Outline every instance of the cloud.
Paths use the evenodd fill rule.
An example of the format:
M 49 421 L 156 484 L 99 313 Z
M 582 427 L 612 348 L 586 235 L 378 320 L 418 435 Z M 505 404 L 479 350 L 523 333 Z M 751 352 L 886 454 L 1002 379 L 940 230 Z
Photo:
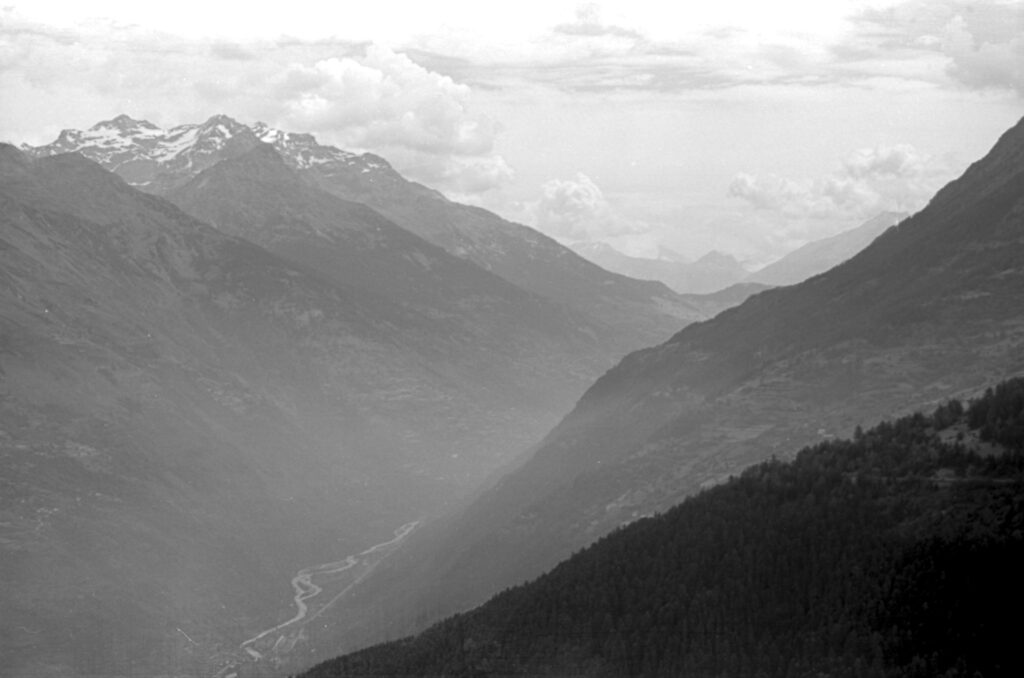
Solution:
M 254 61 L 257 57 L 256 53 L 252 50 L 238 44 L 227 42 L 214 42 L 210 47 L 210 55 L 217 59 L 241 61 Z
M 868 218 L 882 211 L 916 211 L 948 180 L 949 171 L 945 164 L 919 152 L 910 145 L 900 144 L 858 150 L 849 155 L 833 173 L 816 180 L 797 180 L 771 175 L 760 177 L 744 173 L 738 174 L 729 185 L 728 195 L 745 201 L 758 210 L 771 211 L 794 218 L 840 219 Z
M 0 87 L 18 104 L 4 107 L 0 120 L 7 133 L 20 142 L 47 143 L 64 127 L 84 127 L 124 112 L 166 126 L 201 120 L 222 112 L 246 122 L 263 121 L 283 129 L 315 133 L 322 140 L 353 151 L 372 151 L 385 157 L 402 173 L 458 198 L 469 198 L 505 184 L 513 174 L 507 162 L 493 148 L 501 126 L 471 109 L 471 87 L 419 65 L 406 56 L 384 47 L 333 40 L 236 43 L 219 39 L 184 39 L 133 26 L 98 25 L 59 29 L 13 18 L 0 33 Z
M 797 87 L 846 86 L 905 89 L 909 87 L 991 89 L 1009 89 L 1024 94 L 1024 3 L 1017 1 L 912 0 L 879 9 L 851 10 L 862 3 L 835 3 L 833 7 L 750 8 L 756 17 L 731 18 L 721 15 L 722 21 L 735 21 L 735 25 L 645 20 L 604 22 L 599 4 L 591 3 L 578 7 L 574 21 L 553 24 L 542 37 L 521 40 L 518 46 L 497 49 L 471 41 L 419 46 L 425 63 L 440 63 L 457 55 L 462 60 L 445 64 L 445 71 L 467 82 L 495 88 L 521 86 L 526 82 L 570 92 L 646 92 L 660 94 L 690 93 L 754 87 Z
M 477 157 L 467 157 L 455 155 L 440 157 L 430 154 L 426 155 L 399 149 L 393 149 L 387 157 L 391 163 L 399 167 L 404 175 L 429 186 L 444 191 L 449 198 L 457 201 L 478 204 L 481 195 L 506 184 L 513 179 L 515 173 L 502 156 L 493 154 Z
M 643 35 L 638 31 L 618 26 L 603 23 L 601 19 L 601 7 L 596 3 L 588 3 L 576 8 L 576 22 L 561 24 L 554 27 L 553 32 L 567 35 L 593 37 L 611 36 L 633 42 L 645 41 Z
M 951 60 L 945 72 L 953 79 L 972 89 L 1011 88 L 1024 97 L 1024 5 L 1018 5 L 1015 24 L 1020 32 L 1012 36 L 989 35 L 974 32 L 969 22 L 960 15 L 954 16 L 945 26 L 943 39 L 939 44 L 942 50 Z M 1013 21 L 1013 17 L 1009 15 L 1008 20 Z
M 370 45 L 362 57 L 330 57 L 311 64 L 294 63 L 272 83 L 272 89 L 280 102 L 282 122 L 291 128 L 313 131 L 345 148 L 373 150 L 386 156 L 418 180 L 462 193 L 477 193 L 499 186 L 512 175 L 505 160 L 494 152 L 494 143 L 501 127 L 485 116 L 474 114 L 470 108 L 471 88 L 415 63 L 407 56 L 380 45 Z
M 866 10 L 857 17 L 861 42 L 873 43 L 872 51 L 879 55 L 911 54 L 933 55 L 944 60 L 943 74 L 958 85 L 971 89 L 1000 89 L 1013 91 L 1024 97 L 1024 4 L 1016 0 L 1000 1 L 965 2 L 957 0 L 913 0 L 880 10 Z
M 564 243 L 582 242 L 604 242 L 615 246 L 622 251 L 635 255 L 654 254 L 657 250 L 658 239 L 647 222 L 626 217 L 615 209 L 592 179 L 583 173 L 577 173 L 573 179 L 554 179 L 542 184 L 540 199 L 528 207 L 529 218 L 537 229 Z

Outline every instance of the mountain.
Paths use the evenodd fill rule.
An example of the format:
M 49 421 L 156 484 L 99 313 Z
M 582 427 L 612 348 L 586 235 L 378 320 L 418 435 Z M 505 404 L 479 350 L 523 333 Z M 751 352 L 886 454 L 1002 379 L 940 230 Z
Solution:
M 501 593 L 479 608 L 448 619 L 417 636 L 377 646 L 312 668 L 302 678 L 381 676 L 782 676 L 801 675 L 858 676 L 1019 675 L 1024 668 L 1013 625 L 1002 621 L 995 608 L 1013 610 L 1024 604 L 1019 572 L 1024 563 L 1024 380 L 1000 384 L 966 409 L 958 400 L 943 405 L 931 416 L 916 415 L 880 425 L 849 440 L 826 442 L 800 452 L 792 463 L 764 462 L 656 517 L 643 519 L 597 542 L 531 583 Z
M 3 464 L 2 541 L 4 579 L 2 651 L 5 675 L 24 676 L 197 670 L 215 654 L 264 624 L 285 604 L 282 573 L 362 543 L 419 511 L 438 488 L 417 475 L 388 424 L 402 419 L 367 403 L 404 384 L 439 387 L 439 379 L 415 360 L 416 349 L 388 331 L 397 314 L 294 267 L 250 243 L 223 235 L 160 199 L 133 190 L 117 177 L 75 154 L 31 161 L 9 146 L 0 146 L 0 415 Z M 376 394 L 361 385 L 371 373 L 378 381 Z
M 219 231 L 159 197 L 139 191 L 77 152 L 31 159 L 10 145 L 0 145 L 0 475 L 0 568 L 6 585 L 0 593 L 0 647 L 5 675 L 209 675 L 245 663 L 256 649 L 239 644 L 281 621 L 294 601 L 287 579 L 302 570 L 360 553 L 396 529 L 441 510 L 509 452 L 537 438 L 568 405 L 600 353 L 586 322 L 553 302 L 538 298 L 402 230 L 365 206 L 347 203 L 298 181 L 275 151 L 259 144 L 207 168 L 175 195 L 222 218 Z M 312 256 L 311 241 L 350 270 L 341 271 Z M 367 265 L 379 266 L 385 277 L 369 275 Z M 380 561 L 363 559 L 367 571 Z
M 827 238 L 810 242 L 769 265 L 749 275 L 745 281 L 760 283 L 774 286 L 795 284 L 828 270 L 848 259 L 862 250 L 881 234 L 907 217 L 907 213 L 883 212 L 859 226 Z
M 54 144 L 37 148 L 0 147 L 0 376 L 0 451 L 5 460 L 2 530 L 5 570 L 3 653 L 12 676 L 98 672 L 212 674 L 302 653 L 309 624 L 300 614 L 289 642 L 271 647 L 255 641 L 295 605 L 320 615 L 333 601 L 293 598 L 286 580 L 297 572 L 345 571 L 349 553 L 361 556 L 347 576 L 362 579 L 428 516 L 442 512 L 486 476 L 548 431 L 590 381 L 627 351 L 706 315 L 659 284 L 633 281 L 592 266 L 533 231 L 480 211 L 504 251 L 533 252 L 535 276 L 558 295 L 515 284 L 469 256 L 456 256 L 369 207 L 324 190 L 307 170 L 348 166 L 369 188 L 391 180 L 405 192 L 427 191 L 454 215 L 465 208 L 401 178 L 383 160 L 319 145 L 311 136 L 280 134 L 285 142 L 268 145 L 269 127 L 246 127 L 224 116 L 167 130 L 123 115 L 84 131 L 65 130 Z M 401 537 L 381 541 L 402 524 Z
M 285 132 L 259 122 L 250 127 L 219 114 L 200 124 L 185 124 L 165 131 L 148 122 L 122 115 L 86 130 L 64 130 L 52 144 L 21 149 L 35 158 L 75 151 L 117 173 L 141 190 L 162 195 L 180 188 L 216 163 L 245 153 L 262 142 L 271 145 L 304 181 L 342 199 L 367 205 L 391 221 L 452 254 L 472 262 L 519 287 L 585 315 L 604 328 L 600 337 L 616 355 L 665 339 L 683 325 L 703 317 L 662 284 L 635 280 L 603 270 L 533 229 L 503 219 L 485 210 L 450 201 L 437 191 L 403 178 L 385 159 L 369 153 L 357 154 L 318 143 L 313 135 Z
M 699 315 L 662 284 L 637 280 L 604 270 L 534 229 L 508 221 L 487 210 L 450 201 L 437 191 L 403 178 L 383 159 L 368 153 L 359 157 L 358 163 L 349 153 L 317 144 L 310 135 L 296 135 L 257 125 L 262 140 L 273 144 L 311 183 L 339 197 L 369 205 L 399 225 L 455 255 L 475 263 L 522 288 L 588 314 L 606 324 L 619 347 L 643 345 L 669 328 L 698 319 Z
M 257 141 L 251 129 L 224 115 L 215 115 L 202 124 L 187 124 L 164 130 L 147 121 L 133 119 L 125 114 L 110 120 L 102 121 L 87 130 L 64 129 L 53 143 L 38 147 L 23 146 L 21 150 L 37 158 L 68 153 L 79 153 L 116 173 L 137 188 L 158 194 L 182 184 L 190 177 L 225 158 L 250 149 Z
M 746 465 L 852 430 L 855 426 L 925 406 L 1024 371 L 1024 120 L 1003 135 L 989 154 L 944 188 L 920 212 L 891 229 L 850 260 L 801 284 L 764 291 L 707 321 L 689 325 L 666 343 L 631 354 L 591 386 L 572 412 L 534 449 L 529 459 L 444 522 L 429 527 L 349 599 L 346 614 L 337 616 L 338 634 L 348 649 L 482 602 L 490 594 L 533 577 L 621 525 L 669 508 L 699 489 L 720 482 Z M 355 621 L 371 600 L 377 613 L 372 625 Z
M 604 343 L 594 340 L 606 330 L 590 317 L 567 310 L 548 299 L 527 292 L 465 260 L 453 256 L 396 225 L 365 205 L 342 200 L 302 181 L 271 146 L 260 143 L 251 150 L 209 168 L 167 196 L 173 203 L 226 233 L 249 240 L 294 263 L 370 298 L 384 300 L 402 308 L 409 318 L 394 330 L 398 335 L 416 336 L 429 350 L 430 365 L 463 392 L 474 394 L 474 407 L 455 401 L 453 411 L 433 413 L 404 435 L 422 437 L 424 432 L 437 431 L 458 463 L 453 470 L 467 486 L 477 482 L 501 460 L 538 439 L 554 422 L 555 413 L 564 413 L 593 376 L 617 358 Z M 493 422 L 467 422 L 463 413 L 493 411 Z M 452 426 L 462 431 L 462 439 L 453 448 Z
M 622 253 L 607 244 L 599 242 L 580 242 L 571 246 L 579 255 L 611 271 L 642 280 L 658 280 L 680 294 L 706 294 L 716 292 L 741 281 L 749 275 L 748 271 L 732 256 L 716 251 L 709 252 L 694 262 L 686 262 L 676 258 L 659 258 L 655 259 L 632 257 Z

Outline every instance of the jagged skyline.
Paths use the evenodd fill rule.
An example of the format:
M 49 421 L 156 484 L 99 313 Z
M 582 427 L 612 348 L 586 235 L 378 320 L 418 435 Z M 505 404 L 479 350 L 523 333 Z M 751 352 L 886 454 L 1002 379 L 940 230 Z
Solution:
M 275 12 L 229 12 L 185 2 L 166 14 L 128 3 L 100 2 L 81 7 L 57 2 L 12 3 L 1 10 L 0 41 L 6 55 L 0 83 L 9 96 L 0 112 L 0 130 L 7 141 L 47 144 L 66 126 L 82 128 L 124 112 L 167 128 L 225 113 L 249 125 L 259 120 L 348 150 L 378 152 L 404 174 L 462 200 L 481 205 L 565 241 L 585 239 L 607 242 L 633 254 L 650 255 L 663 245 L 693 258 L 716 248 L 758 265 L 810 241 L 855 226 L 883 209 L 913 210 L 987 148 L 987 141 L 1021 115 L 1024 14 L 1018 2 L 882 2 L 786 3 L 763 7 L 746 2 L 715 3 L 715 8 L 672 10 L 650 3 L 525 3 L 509 14 L 462 3 L 432 3 L 429 8 L 389 1 L 365 7 L 325 9 L 299 3 Z

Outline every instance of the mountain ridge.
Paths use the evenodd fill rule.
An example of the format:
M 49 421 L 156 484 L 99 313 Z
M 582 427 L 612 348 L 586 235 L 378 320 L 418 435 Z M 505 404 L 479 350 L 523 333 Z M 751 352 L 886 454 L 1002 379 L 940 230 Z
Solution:
M 812 241 L 772 263 L 747 276 L 744 281 L 766 284 L 775 286 L 795 284 L 836 266 L 863 249 L 887 229 L 906 218 L 909 214 L 894 212 L 884 212 L 854 228 L 823 239 Z
M 750 273 L 731 255 L 712 250 L 693 262 L 687 262 L 677 258 L 663 258 L 653 259 L 628 256 L 602 242 L 580 242 L 572 245 L 572 249 L 585 258 L 609 270 L 638 279 L 660 281 L 679 294 L 708 294 L 716 292 L 743 281 Z
M 5 468 L 0 513 L 4 620 L 0 621 L 5 670 L 19 677 L 105 671 L 204 674 L 246 659 L 236 643 L 262 630 L 289 602 L 287 576 L 313 563 L 334 561 L 404 524 L 443 509 L 465 483 L 470 450 L 485 454 L 489 444 L 520 446 L 551 425 L 542 420 L 533 434 L 507 401 L 522 400 L 508 371 L 500 399 L 472 379 L 481 370 L 459 365 L 459 350 L 438 351 L 437 334 L 415 331 L 423 313 L 381 295 L 375 296 L 207 225 L 164 199 L 141 191 L 78 153 L 34 159 L 0 144 L 0 453 Z M 420 244 L 425 256 L 449 256 L 392 224 L 396 237 Z M 451 259 L 492 284 L 511 288 L 468 262 Z M 372 220 L 383 228 L 384 218 L 361 204 L 352 209 Z M 570 369 L 577 357 L 572 349 L 557 356 L 561 369 Z M 544 410 L 556 387 L 527 405 Z M 529 366 L 534 391 L 544 365 Z M 512 288 L 512 302 L 529 294 Z M 494 370 L 516 369 L 512 360 Z
M 305 181 L 340 198 L 368 205 L 401 227 L 463 259 L 468 260 L 526 290 L 588 314 L 606 327 L 607 339 L 618 354 L 667 338 L 681 325 L 705 316 L 661 283 L 636 280 L 606 271 L 587 261 L 532 228 L 506 220 L 486 210 L 450 201 L 437 191 L 403 178 L 387 161 L 371 153 L 357 154 L 319 143 L 313 135 L 287 132 L 259 123 L 249 127 L 221 114 L 199 124 L 188 124 L 156 132 L 149 123 L 119 117 L 127 130 L 108 120 L 84 132 L 65 130 L 54 144 L 21 148 L 33 157 L 76 151 L 120 174 L 139 189 L 162 195 L 180 188 L 200 172 L 223 160 L 246 152 L 261 142 L 270 143 Z M 141 135 L 131 136 L 136 126 L 145 130 Z
M 766 290 L 706 321 L 689 324 L 665 343 L 632 353 L 595 382 L 573 409 L 536 447 L 531 458 L 435 531 L 436 546 L 421 546 L 409 575 L 396 560 L 389 575 L 352 598 L 354 609 L 373 596 L 379 606 L 390 594 L 378 587 L 405 587 L 394 596 L 396 626 L 388 632 L 416 628 L 412 617 L 428 618 L 478 603 L 487 595 L 536 575 L 620 525 L 667 508 L 699 489 L 720 482 L 743 466 L 836 435 L 848 434 L 858 425 L 972 392 L 981 386 L 1024 371 L 1024 120 L 1001 136 L 988 154 L 940 191 L 924 209 L 883 234 L 859 254 L 827 272 L 796 285 Z M 355 647 L 373 636 L 351 624 L 347 633 L 339 621 L 339 636 Z M 394 582 L 396 577 L 438 582 L 429 591 Z
M 573 395 L 585 386 L 585 378 L 613 360 L 593 338 L 603 330 L 589 318 L 571 313 L 544 298 L 531 294 L 397 226 L 367 206 L 338 198 L 302 181 L 272 147 L 262 144 L 243 154 L 206 169 L 188 183 L 167 195 L 172 202 L 225 232 L 246 238 L 297 264 L 317 271 L 320 275 L 420 313 L 419 331 L 433 339 L 438 353 L 460 352 L 460 362 L 473 365 L 475 376 L 494 373 L 495 395 L 501 390 L 508 399 L 530 399 L 537 410 L 565 408 Z M 521 365 L 520 373 L 502 369 L 510 365 Z
M 294 537 L 300 527 L 327 540 L 359 541 L 374 521 L 405 512 L 424 498 L 417 481 L 406 484 L 407 496 L 390 507 L 369 501 L 382 476 L 401 472 L 401 458 L 381 445 L 378 459 L 370 463 L 351 451 L 368 431 L 338 420 L 334 432 L 316 412 L 316 401 L 332 397 L 296 368 L 301 363 L 326 365 L 312 338 L 388 347 L 396 341 L 366 317 L 382 318 L 355 297 L 299 271 L 253 244 L 221 234 L 160 199 L 139 192 L 79 155 L 30 162 L 7 149 L 0 149 L 0 222 L 1 226 L 0 369 L 2 379 L 0 455 L 4 457 L 3 540 L 5 587 L 3 594 L 5 670 L 16 676 L 107 671 L 128 666 L 196 670 L 195 645 L 208 650 L 276 609 L 275 595 L 254 596 L 248 585 L 273 587 L 276 569 L 314 546 Z M 351 524 L 341 528 L 312 509 L 320 501 L 352 516 Z M 264 539 L 285 549 L 251 561 L 244 555 Z M 162 631 L 168 619 L 187 629 L 193 643 Z M 289 402 L 306 406 L 304 418 L 289 416 Z M 302 470 L 279 454 L 286 449 L 304 462 Z M 231 570 L 241 573 L 236 582 L 224 579 Z M 330 492 L 323 479 L 336 479 Z
M 1015 574 L 1024 560 L 1021 495 L 1024 452 L 1024 379 L 999 384 L 971 403 L 945 402 L 930 415 L 919 414 L 858 431 L 852 440 L 832 440 L 801 450 L 792 461 L 767 460 L 661 514 L 627 525 L 572 556 L 539 578 L 496 595 L 480 607 L 455 615 L 416 635 L 325 662 L 302 674 L 303 678 L 383 675 L 620 676 L 817 675 L 854 676 L 863 674 L 905 676 L 1020 672 L 1011 630 L 990 615 L 995 598 L 1012 608 L 1024 600 Z

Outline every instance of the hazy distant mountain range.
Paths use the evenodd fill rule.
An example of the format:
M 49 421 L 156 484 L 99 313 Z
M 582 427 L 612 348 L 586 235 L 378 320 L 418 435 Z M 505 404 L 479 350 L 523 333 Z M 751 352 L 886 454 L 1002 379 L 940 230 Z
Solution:
M 663 253 L 659 258 L 631 257 L 602 242 L 580 242 L 572 246 L 577 253 L 607 269 L 642 280 L 658 280 L 680 294 L 706 294 L 716 292 L 740 282 L 755 283 L 766 286 L 792 285 L 826 271 L 857 254 L 887 229 L 908 216 L 904 213 L 884 212 L 857 227 L 824 239 L 813 241 L 789 253 L 778 260 L 752 273 L 732 256 L 714 250 L 693 262 L 687 262 L 677 255 Z
M 592 386 L 569 415 L 551 431 L 528 460 L 447 521 L 427 530 L 353 597 L 336 618 L 338 636 L 353 644 L 416 627 L 417 622 L 479 604 L 489 595 L 537 575 L 618 526 L 669 508 L 701 488 L 718 483 L 747 465 L 774 455 L 790 455 L 802 446 L 853 432 L 855 427 L 973 392 L 1008 376 L 1024 372 L 1024 120 L 1004 134 L 989 154 L 935 195 L 926 208 L 887 231 L 851 260 L 800 284 L 764 291 L 710 320 L 688 326 L 666 343 L 631 354 Z M 360 623 L 359 611 L 371 602 L 391 627 Z
M 642 280 L 659 280 L 678 293 L 706 294 L 719 291 L 745 279 L 749 273 L 737 260 L 730 255 L 715 251 L 710 252 L 693 262 L 688 262 L 679 257 L 670 256 L 654 259 L 627 256 L 604 242 L 580 242 L 572 246 L 577 253 L 607 269 Z
M 907 213 L 884 212 L 857 227 L 820 240 L 813 241 L 791 252 L 777 261 L 747 276 L 746 281 L 775 286 L 795 284 L 828 270 L 852 257 L 866 247 L 886 230 L 909 216 Z

